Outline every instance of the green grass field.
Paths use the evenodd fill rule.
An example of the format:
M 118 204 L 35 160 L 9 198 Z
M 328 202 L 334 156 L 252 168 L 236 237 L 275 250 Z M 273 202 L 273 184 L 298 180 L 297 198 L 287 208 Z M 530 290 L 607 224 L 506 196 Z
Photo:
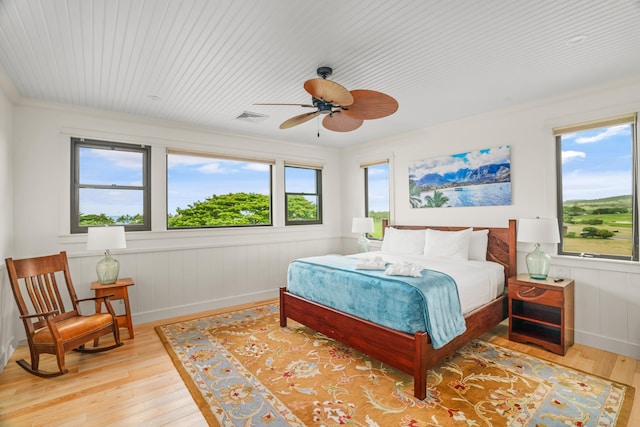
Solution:
M 564 207 L 565 214 L 571 208 L 578 206 L 584 210 L 584 214 L 570 217 L 565 215 L 564 220 L 564 234 L 572 232 L 580 235 L 584 227 L 594 227 L 598 229 L 605 229 L 614 233 L 613 237 L 609 239 L 587 238 L 577 237 L 564 239 L 564 251 L 573 252 L 627 256 L 631 256 L 633 248 L 633 227 L 631 209 L 631 196 L 621 196 L 603 199 L 573 201 L 565 202 Z M 622 213 L 610 214 L 595 214 L 591 213 L 598 208 L 617 208 Z M 602 220 L 602 224 L 592 225 L 587 223 L 594 219 Z M 575 224 L 568 223 L 570 218 Z

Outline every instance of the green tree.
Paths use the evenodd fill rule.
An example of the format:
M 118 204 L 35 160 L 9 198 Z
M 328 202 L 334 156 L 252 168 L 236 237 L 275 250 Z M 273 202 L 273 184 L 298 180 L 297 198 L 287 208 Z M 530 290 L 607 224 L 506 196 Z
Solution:
M 564 206 L 564 214 L 570 216 L 574 216 L 583 215 L 586 211 L 585 209 L 579 206 L 575 205 L 570 205 L 572 206 Z
M 593 218 L 591 219 L 590 219 L 582 221 L 582 223 L 590 225 L 599 225 L 603 224 L 603 219 Z
M 203 201 L 198 201 L 191 204 L 185 209 L 177 208 L 175 215 L 168 214 L 168 228 L 239 225 L 257 225 L 270 223 L 270 196 L 254 193 L 242 193 L 231 193 L 224 195 L 213 195 Z
M 609 230 L 605 229 L 598 229 L 597 234 L 597 236 L 603 239 L 608 239 L 614 236 L 614 233 Z
M 116 224 L 114 220 L 103 213 L 99 214 L 87 214 L 85 215 L 81 213 L 79 215 L 79 224 L 82 226 L 107 225 L 111 225 Z
M 409 183 L 410 200 L 410 204 L 412 208 L 417 208 L 422 207 L 421 192 L 422 192 L 418 184 L 414 181 L 410 180 Z
M 287 212 L 289 220 L 294 221 L 317 220 L 318 216 L 317 205 L 314 203 L 308 200 L 302 195 L 291 195 L 287 197 Z
M 597 235 L 598 229 L 595 227 L 584 227 L 582 230 L 581 236 L 587 238 L 592 237 L 596 237 Z
M 425 196 L 425 200 L 427 207 L 441 207 L 445 205 L 449 200 L 449 198 L 445 196 L 441 191 L 435 190 L 433 196 L 428 196 L 430 195 Z
M 141 214 L 137 214 L 133 216 L 129 215 L 123 215 L 117 218 L 116 221 L 117 224 L 142 224 L 144 223 L 144 219 L 142 215 Z

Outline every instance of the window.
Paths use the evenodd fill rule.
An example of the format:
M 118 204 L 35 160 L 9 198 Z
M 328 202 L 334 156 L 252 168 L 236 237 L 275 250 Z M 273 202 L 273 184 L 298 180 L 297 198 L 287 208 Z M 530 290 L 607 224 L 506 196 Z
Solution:
M 79 138 L 71 138 L 71 225 L 70 229 L 72 233 L 85 233 L 88 226 L 99 225 L 125 225 L 126 231 L 150 230 L 150 146 L 144 146 L 92 140 L 86 140 Z
M 562 220 L 559 254 L 633 260 L 638 260 L 637 172 L 636 114 L 599 121 L 554 129 L 557 147 L 558 189 L 558 218 Z
M 322 224 L 322 187 L 321 183 L 322 173 L 321 169 L 308 167 L 285 165 L 285 225 Z
M 169 150 L 167 154 L 167 229 L 244 226 L 258 226 L 271 225 L 272 221 L 271 208 L 272 162 L 268 161 L 231 158 L 206 154 Z
M 362 166 L 364 173 L 365 197 L 365 208 L 366 216 L 374 218 L 374 232 L 370 233 L 369 237 L 375 239 L 382 239 L 382 219 L 390 220 L 390 201 L 389 163 L 386 160 L 384 163 L 370 164 Z

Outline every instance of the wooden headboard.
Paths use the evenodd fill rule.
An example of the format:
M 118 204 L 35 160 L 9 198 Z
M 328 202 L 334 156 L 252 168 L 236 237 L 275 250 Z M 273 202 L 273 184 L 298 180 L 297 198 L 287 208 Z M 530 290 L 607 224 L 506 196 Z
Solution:
M 508 278 L 517 274 L 517 262 L 516 253 L 517 249 L 516 228 L 516 219 L 510 219 L 508 227 L 504 228 L 492 227 L 471 227 L 475 230 L 489 230 L 488 237 L 487 260 L 499 263 L 505 268 L 505 284 Z M 391 227 L 399 229 L 431 229 L 445 231 L 460 231 L 470 227 L 429 226 L 393 225 L 389 225 L 387 220 L 383 220 L 383 234 L 386 227 Z

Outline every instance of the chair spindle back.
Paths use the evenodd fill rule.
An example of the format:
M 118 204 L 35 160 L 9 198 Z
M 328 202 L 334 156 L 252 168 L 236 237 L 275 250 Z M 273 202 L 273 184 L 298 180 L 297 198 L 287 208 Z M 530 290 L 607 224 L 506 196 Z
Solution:
M 20 287 L 24 289 L 13 289 L 17 304 L 21 315 L 44 314 L 57 310 L 56 319 L 60 320 L 79 314 L 78 307 L 73 303 L 77 298 L 71 280 L 66 255 L 54 255 L 14 261 L 12 266 L 15 270 L 15 276 L 18 280 L 12 287 Z M 39 316 L 38 321 L 33 323 L 33 328 L 37 329 L 45 326 L 44 316 Z M 68 296 L 72 308 L 67 312 L 64 300 Z M 66 292 L 61 293 L 61 286 L 66 287 Z M 28 302 L 24 299 L 23 295 L 28 295 Z

